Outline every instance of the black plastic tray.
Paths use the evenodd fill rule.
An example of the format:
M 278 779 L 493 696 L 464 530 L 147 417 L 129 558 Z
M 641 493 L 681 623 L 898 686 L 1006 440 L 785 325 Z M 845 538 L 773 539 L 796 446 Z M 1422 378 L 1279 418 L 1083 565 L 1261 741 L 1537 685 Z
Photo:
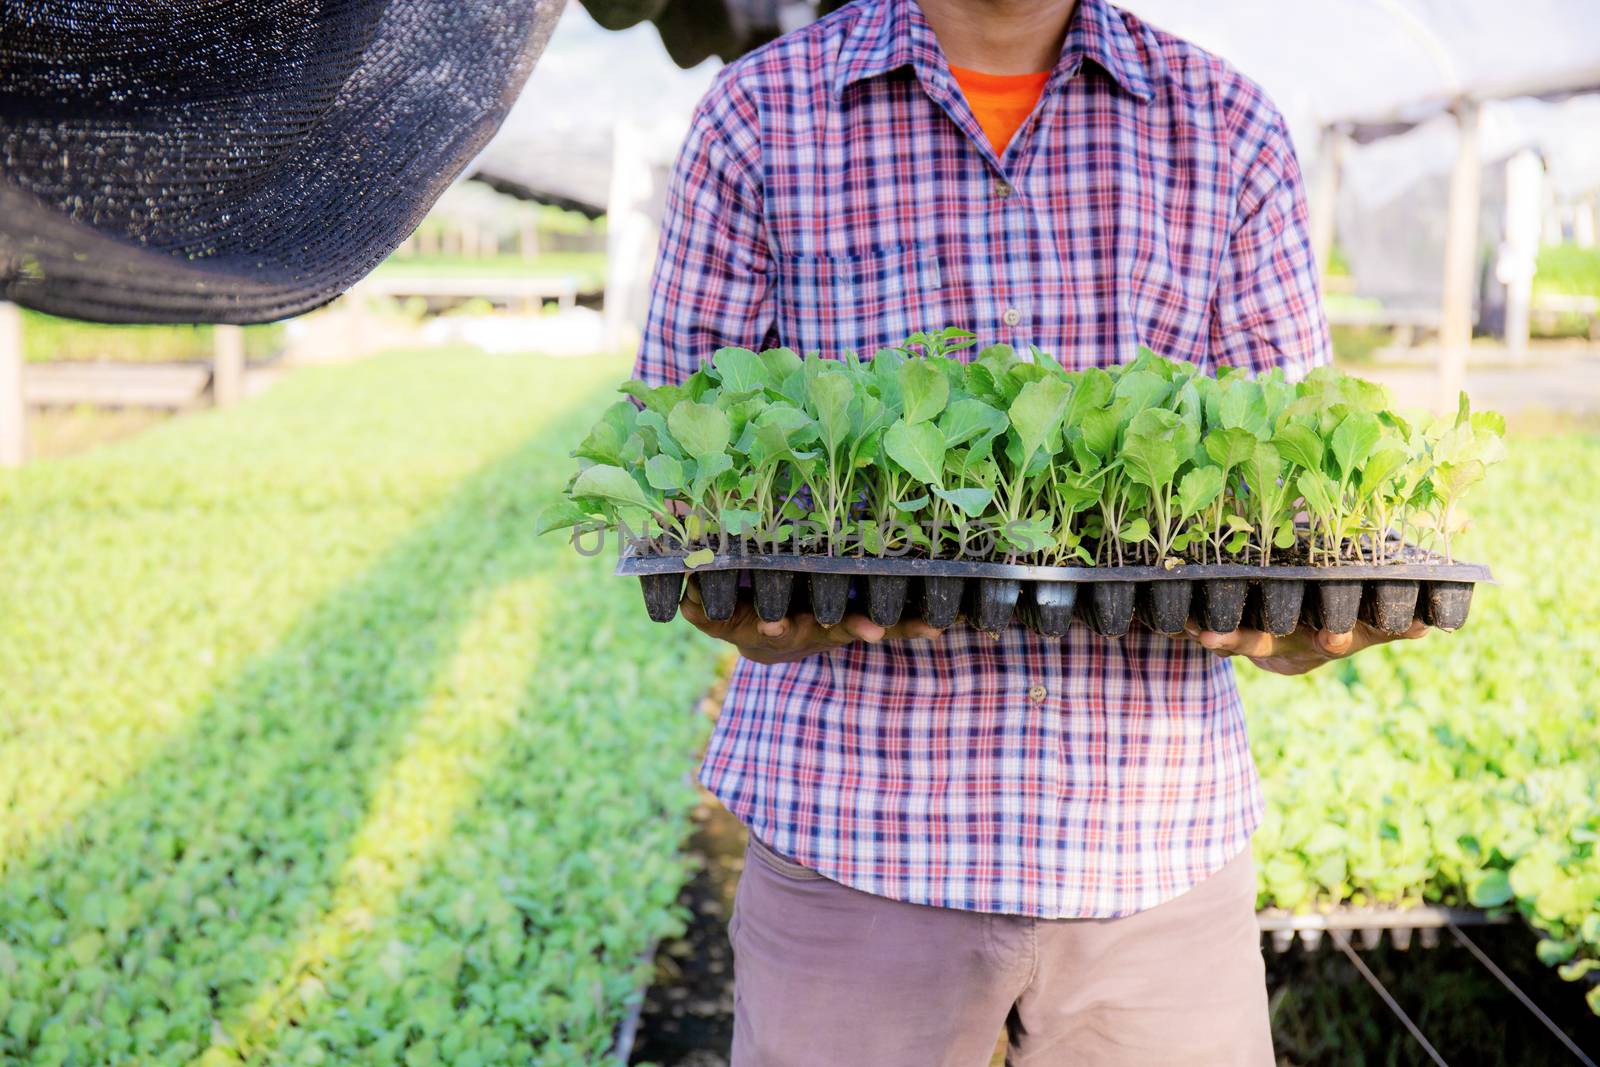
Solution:
M 1466 620 L 1475 584 L 1493 581 L 1488 567 L 1469 563 L 1403 563 L 1325 567 L 1185 564 L 1169 569 L 1148 566 L 1056 567 L 959 560 L 780 554 L 723 553 L 691 570 L 681 554 L 642 555 L 630 549 L 620 558 L 617 574 L 640 577 L 649 616 L 664 623 L 676 615 L 686 575 L 694 575 L 708 618 L 729 619 L 745 595 L 761 617 L 773 621 L 795 611 L 809 611 L 823 624 L 837 623 L 851 606 L 884 627 L 908 617 L 920 617 L 943 629 L 962 617 L 979 629 L 997 633 L 1016 620 L 1040 635 L 1062 637 L 1075 618 L 1105 637 L 1126 635 L 1136 616 L 1154 632 L 1179 634 L 1191 617 L 1206 629 L 1225 633 L 1244 626 L 1282 635 L 1292 632 L 1301 621 L 1335 632 L 1349 632 L 1359 619 L 1390 634 L 1406 631 L 1415 619 L 1444 630 L 1458 629 Z

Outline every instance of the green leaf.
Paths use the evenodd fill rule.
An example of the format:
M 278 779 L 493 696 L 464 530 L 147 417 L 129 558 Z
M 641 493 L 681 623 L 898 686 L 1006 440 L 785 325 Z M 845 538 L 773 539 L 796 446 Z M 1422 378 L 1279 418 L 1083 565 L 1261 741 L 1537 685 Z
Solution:
M 999 540 L 1017 552 L 1026 553 L 1039 552 L 1050 546 L 1054 540 L 1049 522 L 1038 516 L 1033 516 L 1027 519 L 1004 523 L 999 532 Z
M 620 387 L 620 391 L 639 400 L 647 410 L 653 411 L 665 418 L 675 404 L 688 397 L 685 389 L 679 386 L 667 385 L 652 387 L 639 380 L 630 380 Z
M 1254 496 L 1259 497 L 1278 486 L 1284 471 L 1284 462 L 1276 447 L 1268 443 L 1258 442 L 1254 448 L 1245 466 L 1245 478 Z
M 1054 378 L 1047 378 L 1023 385 L 1008 409 L 1008 417 L 1021 449 L 1021 462 L 1025 468 L 1051 434 L 1058 429 L 1065 412 L 1071 389 L 1069 382 Z
M 1403 468 L 1408 459 L 1408 452 L 1397 442 L 1392 441 L 1380 445 L 1367 459 L 1363 466 L 1359 486 L 1359 491 L 1363 497 L 1372 497 L 1395 475 Z
M 677 459 L 668 454 L 658 454 L 646 460 L 645 469 L 646 479 L 653 488 L 664 491 L 671 491 L 683 488 L 685 484 L 683 464 Z
M 1573 957 L 1579 945 L 1573 940 L 1560 940 L 1553 938 L 1543 938 L 1535 944 L 1535 953 L 1540 962 L 1551 967 L 1567 962 Z
M 1296 486 L 1311 511 L 1319 515 L 1325 515 L 1333 512 L 1339 488 L 1329 477 L 1318 470 L 1309 470 L 1302 473 L 1296 482 Z
M 838 450 L 848 439 L 851 433 L 850 406 L 856 391 L 848 372 L 841 369 L 824 369 L 812 374 L 807 394 L 820 429 L 820 437 L 830 456 L 837 454 Z
M 1452 499 L 1464 493 L 1467 488 L 1483 479 L 1486 473 L 1485 465 L 1477 460 L 1471 460 L 1463 463 L 1442 464 L 1435 468 L 1434 479 L 1437 489 L 1448 499 Z
M 1137 435 L 1130 432 L 1123 445 L 1120 456 L 1129 478 L 1153 491 L 1166 488 L 1172 482 L 1180 463 L 1177 448 L 1169 437 L 1152 434 Z
M 963 398 L 949 405 L 939 418 L 938 425 L 948 447 L 953 448 L 979 440 L 990 440 L 1004 431 L 1008 420 L 1003 412 L 978 399 L 972 398 Z
M 910 359 L 899 368 L 899 380 L 905 421 L 913 424 L 933 419 L 946 409 L 949 396 L 949 382 L 942 370 L 929 359 Z
M 1319 435 L 1308 426 L 1298 423 L 1292 423 L 1280 429 L 1271 442 L 1282 456 L 1300 468 L 1311 471 L 1321 471 L 1323 458 L 1323 444 Z
M 1179 484 L 1177 496 L 1179 518 L 1190 518 L 1212 503 L 1221 493 L 1224 481 L 1222 468 L 1213 466 L 1192 469 L 1185 474 Z
M 697 458 L 693 477 L 690 488 L 690 498 L 695 501 L 701 501 L 718 478 L 732 469 L 732 458 L 727 452 L 715 452 Z
M 718 519 L 723 530 L 733 536 L 743 536 L 760 530 L 763 516 L 760 512 L 748 509 L 724 508 L 719 513 Z
M 1600 971 L 1600 959 L 1590 958 L 1586 958 L 1564 964 L 1558 968 L 1558 974 L 1564 981 L 1579 981 L 1595 971 Z
M 1248 462 L 1254 455 L 1259 442 L 1256 437 L 1247 430 L 1239 428 L 1214 430 L 1205 436 L 1204 445 L 1205 453 L 1226 472 Z
M 1149 538 L 1151 533 L 1149 523 L 1143 516 L 1135 518 L 1123 527 L 1118 534 L 1121 540 L 1132 543 L 1139 543 Z
M 1248 379 L 1234 378 L 1218 390 L 1217 409 L 1217 419 L 1221 428 L 1243 430 L 1259 440 L 1268 436 L 1269 425 L 1266 405 L 1261 385 Z
M 575 480 L 571 491 L 574 496 L 598 497 L 616 503 L 644 508 L 654 511 L 661 511 L 664 503 L 659 497 L 649 496 L 633 477 L 619 467 L 605 465 L 596 465 L 584 469 Z
M 1116 438 L 1121 425 L 1121 410 L 1115 408 L 1086 411 L 1076 430 L 1076 438 L 1088 452 L 1103 460 L 1111 456 L 1115 448 Z
M 1468 899 L 1474 906 L 1482 908 L 1496 907 L 1504 904 L 1512 899 L 1513 893 L 1508 873 L 1500 869 L 1490 869 L 1484 871 L 1469 888 Z
M 625 400 L 609 405 L 573 454 L 600 464 L 623 465 L 626 444 L 636 425 L 638 412 L 634 405 Z
M 1171 390 L 1170 382 L 1159 374 L 1143 370 L 1133 370 L 1124 373 L 1117 381 L 1114 390 L 1114 396 L 1129 400 L 1128 416 L 1131 417 L 1143 411 L 1157 408 L 1165 401 Z
M 780 347 L 765 350 L 759 354 L 770 382 L 781 382 L 802 369 L 802 360 L 791 348 Z
M 686 567 L 692 570 L 710 563 L 714 561 L 716 554 L 712 548 L 707 547 L 689 553 L 683 557 L 683 561 Z
M 1365 463 L 1382 437 L 1382 425 L 1377 416 L 1368 412 L 1355 412 L 1345 417 L 1335 430 L 1331 438 L 1331 451 L 1338 465 L 1341 481 L 1348 483 L 1361 465 Z
M 1073 375 L 1073 388 L 1066 417 L 1067 426 L 1077 426 L 1091 413 L 1105 408 L 1110 404 L 1115 388 L 1115 383 L 1108 371 L 1098 368 L 1089 368 Z
M 935 486 L 941 484 L 946 445 L 943 436 L 935 425 L 926 421 L 910 424 L 903 420 L 897 420 L 884 435 L 883 446 L 888 455 L 919 483 Z
M 592 520 L 592 516 L 584 509 L 571 500 L 558 500 L 542 508 L 536 517 L 534 533 L 538 536 L 556 529 L 569 528 Z
M 947 490 L 936 487 L 932 489 L 934 495 L 948 503 L 968 517 L 977 517 L 987 509 L 993 498 L 993 492 L 990 488 L 970 487 Z
M 742 393 L 760 391 L 765 387 L 771 375 L 766 362 L 754 352 L 744 348 L 731 347 L 720 349 L 713 354 L 712 363 L 721 380 L 724 393 Z
M 670 431 L 684 449 L 698 460 L 711 455 L 725 452 L 730 442 L 731 424 L 727 414 L 713 405 L 684 400 L 675 405 L 667 417 Z
M 750 423 L 753 439 L 749 452 L 751 461 L 763 468 L 779 459 L 788 458 L 796 451 L 816 441 L 818 434 L 818 427 L 814 420 L 803 411 L 786 403 L 778 402 L 769 406 Z
M 881 556 L 885 548 L 883 533 L 877 522 L 869 520 L 863 520 L 856 524 L 855 530 L 862 549 L 866 554 L 874 556 Z

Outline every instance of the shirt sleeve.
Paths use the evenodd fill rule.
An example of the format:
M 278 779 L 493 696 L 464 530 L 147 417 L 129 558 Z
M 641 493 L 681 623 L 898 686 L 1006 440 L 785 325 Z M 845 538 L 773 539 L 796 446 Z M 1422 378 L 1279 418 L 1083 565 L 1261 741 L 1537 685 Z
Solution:
M 1240 183 L 1235 220 L 1213 303 L 1212 347 L 1216 361 L 1258 372 L 1280 366 L 1292 380 L 1331 360 L 1331 346 L 1309 233 L 1309 220 L 1301 174 L 1286 126 L 1278 113 L 1253 86 L 1241 132 L 1235 140 L 1237 157 L 1248 161 Z
M 763 215 L 758 128 L 748 99 L 728 77 L 721 77 L 697 109 L 671 178 L 651 286 L 646 322 L 634 374 L 651 385 L 674 384 L 688 377 L 718 348 L 732 345 L 759 349 L 776 334 L 772 260 Z

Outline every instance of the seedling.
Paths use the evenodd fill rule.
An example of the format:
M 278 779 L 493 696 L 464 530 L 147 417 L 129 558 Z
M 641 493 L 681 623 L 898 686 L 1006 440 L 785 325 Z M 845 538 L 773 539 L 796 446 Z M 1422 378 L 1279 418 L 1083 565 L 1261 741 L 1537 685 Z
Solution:
M 1452 562 L 1452 538 L 1465 526 L 1464 496 L 1504 454 L 1502 420 L 1461 405 L 1451 421 L 1399 416 L 1382 388 L 1324 367 L 1292 385 L 1278 371 L 1253 377 L 1226 368 L 1214 377 L 1143 348 L 1127 365 L 1071 371 L 1037 347 L 1024 356 L 1001 344 L 970 353 L 976 338 L 964 330 L 923 331 L 867 360 L 726 347 L 682 384 L 657 387 L 631 381 L 574 452 L 581 463 L 564 500 L 546 511 L 540 526 L 643 527 L 645 554 L 679 553 L 692 568 L 751 543 L 803 555 L 909 556 L 1034 566 L 1151 567 L 1254 565 L 1264 576 L 1276 565 L 1310 565 L 1336 573 L 1341 567 Z

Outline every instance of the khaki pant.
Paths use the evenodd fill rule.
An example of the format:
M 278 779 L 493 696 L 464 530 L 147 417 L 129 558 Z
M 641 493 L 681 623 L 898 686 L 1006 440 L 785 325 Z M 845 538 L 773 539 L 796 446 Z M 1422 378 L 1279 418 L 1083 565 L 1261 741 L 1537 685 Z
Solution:
M 736 1016 L 731 1067 L 986 1067 L 1002 1027 L 1009 1037 L 1008 1065 L 1031 1067 L 1273 1067 L 1260 937 L 1254 916 L 1255 884 L 1248 849 L 1188 893 L 1152 909 L 1120 919 L 1044 920 L 967 912 L 896 902 L 847 888 L 779 855 L 752 837 L 730 927 L 735 956 Z

